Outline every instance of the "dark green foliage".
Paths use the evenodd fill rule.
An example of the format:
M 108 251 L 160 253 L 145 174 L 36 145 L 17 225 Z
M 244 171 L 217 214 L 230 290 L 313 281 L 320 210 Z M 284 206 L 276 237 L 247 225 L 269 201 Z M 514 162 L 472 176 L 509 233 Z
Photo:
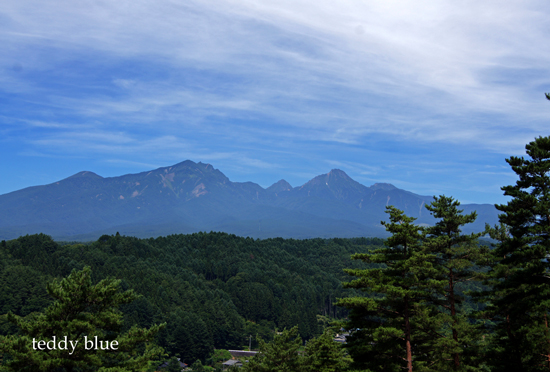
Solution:
M 100 371 L 106 368 L 116 367 L 118 371 L 134 371 L 147 365 L 148 361 L 160 355 L 161 350 L 148 342 L 164 326 L 154 326 L 149 329 L 134 327 L 124 334 L 119 334 L 123 316 L 118 309 L 119 304 L 128 303 L 139 297 L 132 291 L 119 292 L 120 281 L 106 279 L 92 286 L 91 269 L 87 267 L 80 271 L 74 271 L 64 280 L 55 280 L 47 286 L 48 293 L 56 300 L 42 313 L 34 313 L 24 318 L 9 312 L 6 318 L 20 329 L 22 335 L 0 336 L 0 350 L 8 360 L 3 367 L 7 371 L 80 371 Z M 66 345 L 67 350 L 56 348 L 52 350 L 37 350 L 33 343 L 41 340 L 50 341 L 55 337 L 59 340 L 67 336 L 67 341 L 75 343 L 74 347 Z M 85 341 L 96 338 L 104 343 L 109 343 L 111 347 L 99 347 L 90 351 L 85 349 Z M 139 347 L 144 343 L 148 345 L 144 348 Z M 116 342 L 116 352 L 112 342 Z
M 519 178 L 515 185 L 502 187 L 504 194 L 513 198 L 506 204 L 496 206 L 502 213 L 499 218 L 502 225 L 500 230 L 493 230 L 493 235 L 498 236 L 500 242 L 495 250 L 495 261 L 490 273 L 492 277 L 495 290 L 491 300 L 492 305 L 487 313 L 496 327 L 494 338 L 493 361 L 495 365 L 527 371 L 541 371 L 550 369 L 550 333 L 548 323 L 550 303 L 550 264 L 548 259 L 550 250 L 550 137 L 540 137 L 526 145 L 528 158 L 512 157 L 506 160 Z
M 216 349 L 209 357 L 207 360 L 207 364 L 211 365 L 212 366 L 216 369 L 221 369 L 222 367 L 223 362 L 224 362 L 232 358 L 232 357 L 229 351 L 224 349 Z
M 513 337 L 510 325 L 510 307 L 515 304 L 501 301 L 515 288 L 505 288 L 502 284 L 507 281 L 511 273 L 511 267 L 502 263 L 502 257 L 495 248 L 487 262 L 490 270 L 480 276 L 489 288 L 476 294 L 478 301 L 488 305 L 482 311 L 478 312 L 478 317 L 483 320 L 485 335 L 488 341 L 487 360 L 494 370 L 511 371 L 523 371 L 521 359 L 521 346 L 518 340 Z M 497 246 L 509 238 L 509 228 L 502 223 L 492 228 L 487 224 L 486 232 L 496 243 L 491 246 Z
M 173 356 L 178 355 L 188 364 L 198 359 L 204 362 L 214 348 L 237 349 L 248 345 L 249 335 L 259 334 L 266 340 L 273 338 L 273 329 L 298 326 L 301 337 L 308 339 L 322 333 L 322 328 L 317 321 L 317 314 L 329 319 L 346 316 L 346 310 L 335 306 L 336 298 L 353 292 L 342 288 L 340 283 L 345 276 L 341 267 L 360 267 L 360 263 L 352 262 L 349 257 L 352 252 L 364 252 L 380 243 L 381 239 L 313 239 L 304 241 L 279 239 L 257 240 L 219 233 L 200 233 L 191 235 L 175 235 L 153 239 L 138 239 L 130 237 L 105 235 L 95 242 L 84 244 L 58 244 L 46 235 L 27 236 L 3 243 L 0 247 L 0 279 L 5 286 L 0 287 L 0 304 L 3 312 L 12 311 L 15 315 L 24 316 L 33 311 L 39 311 L 49 304 L 50 300 L 43 284 L 55 277 L 68 276 L 73 269 L 81 270 L 86 265 L 91 265 L 94 282 L 109 277 L 119 278 L 121 290 L 132 289 L 143 297 L 119 307 L 124 314 L 121 332 L 127 331 L 134 325 L 144 328 L 167 321 L 167 327 L 157 336 L 159 344 Z M 0 333 L 12 334 L 18 331 L 7 322 L 0 322 Z M 42 258 L 34 261 L 33 256 Z
M 207 370 L 200 360 L 196 360 L 191 366 L 192 371 L 197 372 L 203 372 L 207 371 Z
M 242 372 L 299 372 L 304 371 L 303 358 L 298 351 L 302 344 L 302 340 L 298 334 L 298 327 L 294 327 L 289 330 L 285 329 L 282 333 L 275 336 L 272 342 L 267 343 L 260 338 L 259 340 L 259 353 L 255 356 L 249 359 L 248 363 L 243 363 Z
M 167 363 L 169 364 L 161 370 L 164 372 L 181 372 L 182 368 L 180 365 L 180 361 L 175 357 L 172 357 Z
M 166 349 L 170 354 L 178 357 L 183 361 L 187 363 L 197 360 L 204 360 L 213 350 L 213 346 L 212 336 L 203 320 L 196 313 L 187 313 L 179 309 L 167 319 L 171 329 L 166 331 L 167 335 L 164 344 Z
M 340 300 L 339 304 L 351 310 L 348 321 L 343 325 L 351 332 L 346 346 L 354 360 L 353 367 L 367 368 L 371 371 L 413 371 L 478 370 L 480 365 L 479 352 L 483 344 L 482 337 L 472 325 L 471 315 L 463 305 L 465 290 L 464 282 L 473 280 L 479 270 L 475 263 L 484 261 L 489 249 L 477 245 L 478 234 L 462 235 L 461 228 L 475 219 L 475 213 L 462 216 L 459 203 L 451 198 L 442 196 L 426 207 L 438 220 L 435 226 L 424 229 L 414 224 L 414 219 L 393 207 L 388 207 L 390 222 L 383 224 L 392 235 L 386 242 L 386 247 L 352 257 L 379 266 L 360 270 L 345 270 L 358 278 L 344 286 L 360 289 L 368 293 L 368 297 L 351 297 Z
M 421 249 L 421 228 L 412 223 L 415 219 L 407 216 L 401 211 L 393 207 L 387 207 L 390 223 L 381 222 L 392 235 L 386 242 L 386 247 L 364 254 L 356 254 L 352 257 L 371 264 L 377 264 L 375 268 L 357 270 L 345 269 L 347 273 L 358 278 L 344 286 L 360 289 L 368 293 L 369 297 L 353 297 L 341 299 L 338 304 L 351 310 L 349 320 L 344 327 L 352 331 L 346 346 L 354 360 L 354 367 L 367 368 L 373 371 L 398 371 L 404 368 L 412 370 L 413 365 L 412 354 L 416 355 L 414 365 L 421 365 L 425 360 L 426 350 L 411 350 L 424 342 L 425 332 L 420 330 L 415 320 L 425 309 L 422 301 L 428 296 L 424 279 L 431 268 L 432 255 L 427 256 Z
M 274 339 L 270 342 L 266 342 L 258 336 L 259 348 L 259 353 L 245 362 L 240 370 L 244 372 L 335 372 L 346 371 L 351 360 L 346 357 L 344 350 L 341 345 L 333 340 L 334 334 L 328 330 L 318 337 L 308 341 L 303 351 L 301 350 L 302 340 L 299 336 L 297 326 L 289 330 L 286 329 L 275 335 Z
M 432 255 L 433 268 L 428 275 L 430 288 L 432 295 L 428 301 L 432 306 L 432 315 L 430 321 L 441 325 L 449 325 L 444 331 L 432 332 L 433 338 L 431 343 L 433 360 L 453 360 L 448 363 L 444 362 L 435 365 L 440 369 L 450 368 L 454 370 L 467 370 L 474 367 L 478 362 L 473 356 L 477 355 L 479 348 L 477 337 L 466 312 L 462 305 L 464 301 L 463 283 L 470 281 L 476 276 L 476 262 L 482 262 L 488 254 L 488 248 L 479 245 L 477 240 L 481 234 L 462 234 L 464 226 L 473 222 L 476 218 L 475 212 L 466 215 L 462 214 L 463 210 L 458 209 L 460 203 L 449 196 L 434 197 L 434 201 L 426 207 L 438 221 L 435 225 L 426 229 L 426 235 L 423 245 L 423 252 Z
M 46 291 L 46 285 L 39 272 L 27 266 L 19 264 L 5 267 L 0 273 L 0 314 L 11 312 L 16 315 L 22 316 L 26 316 L 33 312 L 39 311 L 49 305 L 51 300 Z M 0 334 L 14 333 L 16 330 L 15 326 L 11 323 L 4 321 L 0 317 Z
M 334 341 L 334 336 L 333 332 L 326 330 L 322 335 L 317 338 L 312 339 L 307 342 L 304 352 L 303 365 L 304 372 L 338 372 L 347 370 L 347 368 L 352 359 L 346 358 L 343 347 L 338 343 Z

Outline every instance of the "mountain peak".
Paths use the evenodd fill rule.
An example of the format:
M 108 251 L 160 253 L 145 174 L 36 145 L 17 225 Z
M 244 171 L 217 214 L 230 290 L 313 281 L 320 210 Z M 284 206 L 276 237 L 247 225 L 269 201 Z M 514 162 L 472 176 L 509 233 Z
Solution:
M 331 176 L 337 176 L 346 178 L 350 178 L 345 172 L 339 169 L 333 169 L 326 175 Z
M 225 175 L 208 163 L 196 162 L 190 160 L 186 160 L 170 166 L 159 168 L 151 172 L 158 172 L 182 174 L 194 174 L 199 177 L 203 177 L 204 176 L 217 178 L 219 182 L 230 181 Z
M 97 178 L 101 179 L 104 178 L 100 176 L 93 172 L 89 171 L 81 171 L 67 178 L 67 179 L 80 178 Z
M 314 178 L 299 188 L 299 192 L 324 199 L 341 200 L 348 202 L 360 200 L 362 195 L 366 194 L 367 188 L 355 181 L 343 171 L 339 169 L 332 169 L 329 173 L 323 174 Z
M 285 180 L 281 179 L 266 189 L 266 191 L 277 193 L 281 192 L 286 191 L 292 190 L 292 186 Z
M 198 164 L 190 160 L 186 160 L 184 161 L 183 161 L 173 165 L 172 167 L 187 167 L 196 165 Z
M 317 176 L 302 186 L 302 188 L 309 186 L 311 187 L 318 186 L 331 186 L 339 188 L 340 187 L 357 183 L 343 171 L 339 169 L 333 169 L 328 173 Z

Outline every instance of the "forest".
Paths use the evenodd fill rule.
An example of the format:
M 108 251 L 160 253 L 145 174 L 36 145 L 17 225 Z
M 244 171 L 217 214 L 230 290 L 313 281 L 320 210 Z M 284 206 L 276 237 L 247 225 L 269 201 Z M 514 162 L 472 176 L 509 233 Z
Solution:
M 550 371 L 550 330 L 548 322 L 550 299 L 550 137 L 539 137 L 526 146 L 528 158 L 510 157 L 507 161 L 518 177 L 516 184 L 501 188 L 511 201 L 495 207 L 501 212 L 499 224 L 477 233 L 465 234 L 461 230 L 476 219 L 476 213 L 463 214 L 459 202 L 448 196 L 437 196 L 426 208 L 438 221 L 434 226 L 415 225 L 415 220 L 392 206 L 387 207 L 388 219 L 382 223 L 391 236 L 384 240 L 376 238 L 295 240 L 278 238 L 261 240 L 214 232 L 144 239 L 108 234 L 91 243 L 56 242 L 44 234 L 23 236 L 0 244 L 0 315 L 0 335 L 1 371 L 155 371 L 163 361 L 181 359 L 196 371 L 222 368 L 215 360 L 224 350 L 252 348 L 261 352 L 240 367 L 242 371 Z M 98 332 L 107 339 L 120 341 L 120 354 L 99 353 L 96 358 L 77 353 L 72 357 L 61 354 L 29 351 L 29 340 L 34 337 L 51 337 L 61 329 L 80 337 Z M 335 332 L 346 332 L 346 343 L 342 346 L 332 341 Z
M 377 238 L 288 240 L 282 239 L 257 240 L 214 232 L 188 235 L 175 235 L 153 239 L 140 239 L 122 236 L 102 236 L 98 241 L 87 244 L 77 243 L 59 243 L 42 234 L 25 236 L 11 241 L 2 241 L 0 248 L 0 314 L 9 312 L 22 317 L 42 310 L 53 301 L 46 291 L 46 284 L 54 279 L 68 276 L 72 270 L 82 270 L 86 265 L 91 268 L 92 281 L 97 282 L 108 277 L 121 279 L 121 290 L 132 289 L 142 297 L 120 307 L 124 317 L 123 328 L 128 329 L 133 325 L 148 327 L 166 322 L 168 326 L 157 335 L 158 343 L 171 356 L 176 356 L 190 364 L 198 359 L 204 362 L 215 349 L 239 349 L 249 344 L 249 335 L 253 336 L 253 348 L 257 346 L 255 335 L 271 340 L 275 330 L 298 326 L 300 336 L 309 339 L 322 333 L 324 325 L 331 319 L 344 317 L 348 310 L 335 305 L 337 299 L 352 294 L 353 290 L 343 288 L 341 283 L 347 276 L 341 268 L 365 266 L 350 259 L 351 254 L 382 246 L 383 241 Z M 2 318 L 0 330 L 4 335 L 17 333 L 16 326 Z

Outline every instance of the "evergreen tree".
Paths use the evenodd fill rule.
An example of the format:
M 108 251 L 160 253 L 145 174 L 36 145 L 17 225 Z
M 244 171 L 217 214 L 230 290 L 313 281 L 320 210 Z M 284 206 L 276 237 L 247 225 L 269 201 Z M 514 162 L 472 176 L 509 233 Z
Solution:
M 509 203 L 495 206 L 503 213 L 499 215 L 500 222 L 508 227 L 509 232 L 495 250 L 495 255 L 500 258 L 500 266 L 493 267 L 492 271 L 500 280 L 495 284 L 495 289 L 499 296 L 493 299 L 494 306 L 499 317 L 497 331 L 500 351 L 497 355 L 509 361 L 517 370 L 530 371 L 550 370 L 550 333 L 548 322 L 550 303 L 550 218 L 550 137 L 540 137 L 526 145 L 527 159 L 520 157 L 511 157 L 506 160 L 519 179 L 516 184 L 503 187 L 504 195 L 512 197 Z
M 33 313 L 26 317 L 17 316 L 9 311 L 6 318 L 20 329 L 21 335 L 4 336 L 0 337 L 0 353 L 4 354 L 3 370 L 28 372 L 45 371 L 110 371 L 114 372 L 135 371 L 147 365 L 148 361 L 159 356 L 162 350 L 151 343 L 156 333 L 165 325 L 157 325 L 147 329 L 132 327 L 127 333 L 119 334 L 122 322 L 122 313 L 117 309 L 119 305 L 130 302 L 139 297 L 132 291 L 119 292 L 120 280 L 104 279 L 96 285 L 92 285 L 90 268 L 86 267 L 81 271 L 73 271 L 68 277 L 61 280 L 55 280 L 46 287 L 48 292 L 56 301 L 41 313 Z M 95 340 L 96 335 L 99 341 L 97 349 L 94 345 L 85 345 L 85 341 Z M 67 344 L 59 346 L 59 342 L 67 336 Z M 46 341 L 41 350 L 38 341 Z M 52 345 L 51 350 L 47 349 L 45 345 Z M 54 349 L 54 336 L 57 343 Z
M 162 371 L 163 372 L 181 372 L 182 370 L 182 368 L 180 364 L 180 360 L 177 359 L 179 358 L 173 357 L 167 362 L 167 366 L 161 369 Z
M 205 372 L 206 370 L 205 366 L 202 364 L 201 360 L 196 360 L 191 366 L 191 370 L 194 372 Z
M 251 358 L 247 362 L 243 363 L 242 372 L 301 372 L 303 368 L 302 356 L 299 355 L 298 350 L 302 344 L 302 340 L 298 334 L 298 327 L 296 326 L 289 330 L 284 329 L 282 333 L 275 336 L 272 342 L 267 343 L 260 338 L 258 340 L 260 346 L 258 354 Z
M 414 366 L 424 365 L 424 351 L 412 349 L 417 347 L 422 349 L 427 334 L 426 329 L 420 330 L 415 323 L 415 317 L 425 313 L 423 302 L 428 295 L 423 278 L 430 272 L 432 257 L 421 251 L 422 228 L 414 224 L 414 218 L 407 216 L 401 211 L 392 206 L 386 208 L 390 219 L 389 223 L 381 222 L 392 235 L 385 243 L 386 247 L 364 254 L 356 254 L 351 257 L 372 264 L 376 264 L 377 268 L 361 269 L 345 269 L 347 273 L 359 278 L 343 285 L 349 288 L 355 288 L 366 292 L 369 297 L 350 297 L 339 300 L 338 305 L 351 309 L 348 322 L 344 325 L 346 329 L 352 330 L 346 345 L 354 361 L 354 366 L 360 368 L 368 368 L 372 371 L 398 371 L 404 369 L 411 372 Z
M 207 364 L 212 366 L 217 370 L 221 369 L 222 367 L 222 363 L 232 358 L 232 357 L 229 351 L 224 349 L 216 349 L 209 357 L 207 361 Z
M 168 319 L 169 329 L 163 332 L 166 336 L 166 341 L 162 344 L 170 354 L 179 357 L 184 362 L 189 364 L 193 361 L 199 360 L 204 361 L 211 353 L 214 349 L 206 326 L 200 317 L 194 313 L 189 313 L 179 309 Z
M 305 348 L 305 356 L 303 360 L 303 372 L 338 372 L 346 370 L 350 361 L 344 354 L 344 350 L 340 344 L 334 341 L 334 333 L 327 329 L 322 335 L 317 338 L 314 338 L 308 341 Z
M 487 289 L 475 294 L 478 302 L 486 305 L 484 309 L 478 313 L 478 317 L 483 320 L 488 345 L 486 353 L 488 363 L 494 370 L 505 371 L 523 371 L 522 366 L 519 340 L 515 336 L 510 327 L 510 316 L 512 303 L 501 301 L 515 289 L 503 287 L 502 282 L 508 282 L 511 272 L 510 266 L 502 263 L 502 258 L 498 250 L 494 249 L 487 261 L 486 266 L 490 267 L 489 272 L 480 274 Z M 501 244 L 509 238 L 509 227 L 502 223 L 493 227 L 486 225 L 486 232 L 497 244 L 492 244 L 493 248 Z
M 430 300 L 434 314 L 429 322 L 430 326 L 435 322 L 441 329 L 432 340 L 432 354 L 437 361 L 439 369 L 450 368 L 445 360 L 452 360 L 451 369 L 456 370 L 467 370 L 473 368 L 471 360 L 466 365 L 460 356 L 471 351 L 474 355 L 478 352 L 473 328 L 470 324 L 467 316 L 461 308 L 464 296 L 460 287 L 461 283 L 471 280 L 476 276 L 475 263 L 482 260 L 488 253 L 487 248 L 479 247 L 477 240 L 482 233 L 470 234 L 462 234 L 463 225 L 474 222 L 477 216 L 475 211 L 466 215 L 462 214 L 463 210 L 458 209 L 460 203 L 451 197 L 441 196 L 434 198 L 433 202 L 426 207 L 437 220 L 435 225 L 427 228 L 423 248 L 424 252 L 431 255 L 434 270 L 429 275 L 429 284 L 433 295 Z M 470 349 L 466 350 L 467 345 Z

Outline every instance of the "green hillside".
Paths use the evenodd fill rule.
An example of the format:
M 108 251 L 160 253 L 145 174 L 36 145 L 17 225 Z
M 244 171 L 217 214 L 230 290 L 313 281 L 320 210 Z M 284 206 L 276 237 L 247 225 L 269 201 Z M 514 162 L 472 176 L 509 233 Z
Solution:
M 350 259 L 350 255 L 357 252 L 365 252 L 382 244 L 381 239 L 314 239 L 308 240 L 276 239 L 256 240 L 223 233 L 198 233 L 189 235 L 174 235 L 152 239 L 140 239 L 122 236 L 103 236 L 97 241 L 87 244 L 57 243 L 44 234 L 26 236 L 0 243 L 0 315 L 9 311 L 22 316 L 44 309 L 51 301 L 46 292 L 45 285 L 54 278 L 66 277 L 74 268 L 79 270 L 87 265 L 91 266 L 94 283 L 108 276 L 122 280 L 122 289 L 133 289 L 144 297 L 120 308 L 125 315 L 125 328 L 135 324 L 145 328 L 166 321 L 168 325 L 159 335 L 158 343 L 169 353 L 186 361 L 204 360 L 214 349 L 236 349 L 248 344 L 249 336 L 259 334 L 265 339 L 272 339 L 274 329 L 283 329 L 298 325 L 300 335 L 305 339 L 320 335 L 324 329 L 318 321 L 318 315 L 339 318 L 346 314 L 346 310 L 335 306 L 336 299 L 352 294 L 352 290 L 342 288 L 341 282 L 348 279 L 342 268 L 365 266 Z M 0 325 L 3 335 L 15 332 L 14 327 L 4 321 Z

